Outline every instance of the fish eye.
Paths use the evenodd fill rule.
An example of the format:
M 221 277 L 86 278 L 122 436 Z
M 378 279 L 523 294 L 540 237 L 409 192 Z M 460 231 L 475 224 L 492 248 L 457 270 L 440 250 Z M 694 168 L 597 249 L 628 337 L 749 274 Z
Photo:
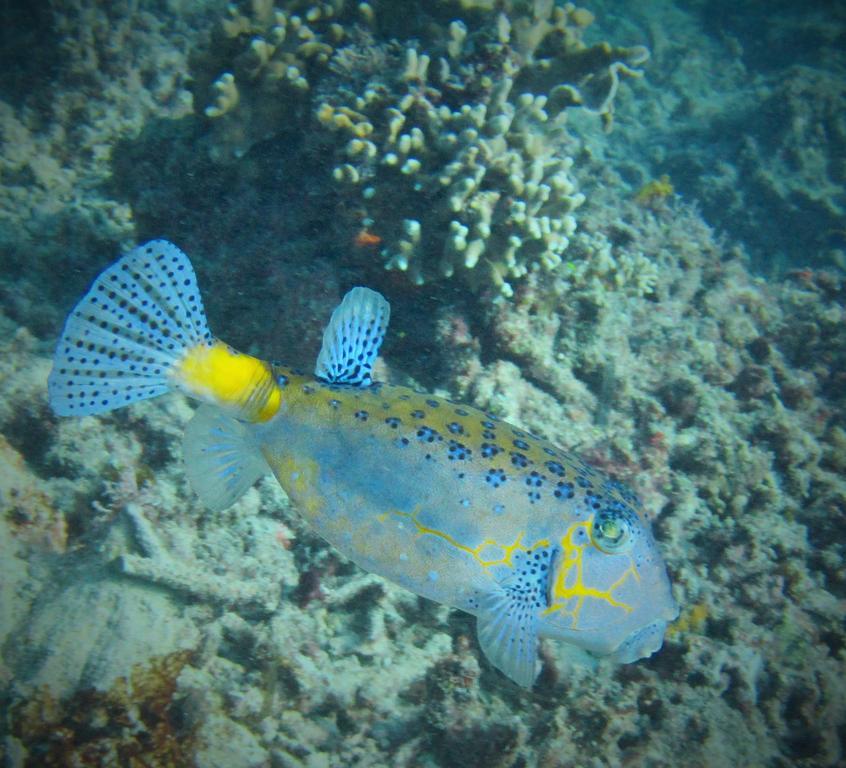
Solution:
M 591 533 L 592 541 L 597 548 L 608 554 L 620 554 L 626 552 L 631 548 L 634 538 L 631 523 L 622 515 L 613 511 L 601 511 L 595 516 Z

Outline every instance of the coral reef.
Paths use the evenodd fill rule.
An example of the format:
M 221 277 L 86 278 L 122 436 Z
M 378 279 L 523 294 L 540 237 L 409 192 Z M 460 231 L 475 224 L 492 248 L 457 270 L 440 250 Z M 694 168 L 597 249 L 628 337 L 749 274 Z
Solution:
M 17 34 L 0 105 L 0 259 L 0 701 L 0 754 L 9 765 L 379 766 L 650 765 L 687 765 L 838 766 L 845 760 L 846 552 L 846 280 L 836 267 L 842 246 L 842 87 L 837 79 L 843 26 L 832 7 L 800 27 L 810 45 L 796 43 L 798 9 L 769 8 L 764 26 L 750 7 L 719 3 L 732 27 L 716 37 L 689 6 L 594 4 L 590 13 L 561 3 L 473 0 L 375 2 L 100 3 L 82 0 L 34 8 L 31 34 Z M 327 314 L 348 285 L 377 282 L 396 309 L 379 376 L 461 398 L 553 439 L 634 486 L 651 510 L 682 612 L 658 655 L 632 666 L 573 667 L 560 644 L 544 643 L 539 681 L 530 692 L 511 686 L 480 655 L 472 618 L 420 599 L 352 566 L 306 528 L 272 480 L 262 482 L 225 514 L 204 511 L 185 482 L 180 436 L 192 406 L 176 395 L 96 419 L 59 420 L 45 402 L 51 350 L 69 304 L 123 242 L 155 233 L 182 241 L 198 264 L 214 328 L 237 345 L 310 367 Z M 590 39 L 648 40 L 656 62 L 632 99 L 609 100 L 643 51 L 592 45 Z M 784 276 L 765 280 L 749 268 L 765 241 L 794 258 Z M 556 240 L 532 239 L 527 221 L 577 216 Z M 430 282 L 451 268 L 460 278 L 414 291 L 397 268 L 404 253 L 408 272 Z M 619 130 L 607 136 L 591 110 L 608 115 L 613 102 Z M 504 258 L 514 233 L 523 238 L 513 275 Z M 553 242 L 561 262 L 550 271 L 542 265 Z M 459 187 L 485 166 L 475 189 Z M 524 189 L 509 187 L 512 162 Z M 526 202 L 526 220 L 514 221 L 518 201 Z M 499 285 L 487 259 L 503 268 Z
M 702 179 L 691 187 L 702 201 L 706 215 L 724 214 L 733 235 L 746 241 L 759 262 L 772 271 L 784 272 L 789 264 L 802 263 L 819 268 L 846 267 L 846 244 L 842 230 L 846 215 L 846 172 L 834 158 L 846 147 L 846 122 L 842 117 L 846 108 L 846 93 L 840 77 L 797 66 L 764 88 L 766 95 L 751 111 L 738 113 L 736 124 L 744 126 L 744 139 L 725 148 L 726 161 L 714 166 L 712 159 L 692 150 L 686 158 L 674 157 L 671 167 L 684 176 Z M 728 125 L 720 131 L 732 133 Z
M 53 308 L 72 284 L 75 290 L 84 288 L 84 279 L 69 268 L 58 279 L 55 264 L 92 264 L 91 254 L 129 244 L 135 237 L 135 219 L 130 205 L 110 184 L 112 153 L 119 141 L 135 137 L 148 120 L 155 118 L 177 119 L 192 113 L 192 97 L 186 86 L 187 52 L 192 25 L 204 26 L 202 4 L 179 20 L 169 21 L 146 7 L 133 11 L 130 3 L 65 2 L 32 13 L 41 23 L 33 38 L 25 34 L 9 35 L 9 75 L 0 91 L 0 164 L 0 255 L 3 265 L 0 294 L 5 312 L 14 317 L 27 316 L 27 325 L 38 333 L 54 327 L 61 317 Z M 24 278 L 36 269 L 43 279 L 32 283 Z M 47 63 L 44 55 L 32 53 L 41 49 L 50 51 Z M 41 319 L 33 318 L 34 306 L 40 307 Z
M 627 127 L 607 149 L 622 168 L 631 144 L 649 148 L 642 156 L 646 166 L 631 163 L 629 171 L 641 177 L 628 180 L 637 188 L 650 178 L 669 172 L 678 192 L 699 202 L 706 220 L 746 245 L 756 271 L 780 275 L 794 266 L 844 270 L 846 259 L 843 224 L 846 213 L 846 174 L 840 161 L 846 141 L 844 114 L 846 56 L 837 42 L 844 26 L 843 9 L 817 1 L 773 15 L 764 24 L 750 7 L 720 0 L 692 15 L 680 6 L 667 3 L 660 15 L 633 8 L 626 21 L 641 30 L 653 56 L 648 78 L 661 104 L 647 105 L 638 94 L 634 115 L 627 100 L 620 100 L 619 112 Z
M 657 529 L 685 610 L 657 657 L 630 667 L 571 668 L 558 644 L 544 645 L 541 677 L 531 693 L 511 688 L 478 654 L 472 619 L 418 599 L 346 563 L 306 530 L 269 481 L 221 518 L 204 516 L 187 494 L 178 461 L 178 421 L 189 415 L 180 399 L 143 404 L 137 412 L 90 423 L 62 422 L 48 438 L 49 474 L 59 468 L 101 512 L 71 524 L 67 546 L 89 570 L 105 564 L 105 582 L 88 577 L 87 591 L 110 604 L 118 591 L 128 611 L 136 589 L 168 623 L 182 622 L 192 661 L 179 676 L 173 700 L 195 739 L 194 764 L 308 765 L 361 763 L 490 765 L 645 762 L 674 765 L 677 742 L 685 738 L 691 765 L 784 759 L 801 765 L 835 765 L 842 755 L 837 728 L 846 706 L 836 681 L 843 675 L 845 641 L 842 624 L 844 542 L 835 522 L 844 503 L 843 373 L 846 286 L 840 276 L 802 271 L 777 286 L 750 277 L 740 256 L 715 238 L 694 208 L 672 198 L 657 211 L 599 193 L 611 206 L 584 222 L 582 248 L 609 246 L 612 262 L 626 253 L 651 253 L 660 267 L 648 293 L 601 273 L 527 280 L 511 301 L 493 301 L 487 318 L 443 308 L 438 321 L 445 387 L 465 390 L 470 401 L 580 450 L 589 461 L 631 482 L 658 515 Z M 82 637 L 92 603 L 68 624 L 69 589 L 56 601 L 47 585 L 57 572 L 42 559 L 41 595 L 34 609 L 21 602 L 13 612 L 15 637 Z M 7 641 L 3 657 L 17 681 L 11 699 L 17 717 L 41 700 L 38 686 L 59 678 L 55 666 L 13 651 Z M 131 673 L 103 660 L 132 652 L 123 640 L 91 647 L 87 663 L 103 692 Z M 40 749 L 89 748 L 86 740 L 49 741 L 33 723 L 24 731 L 16 718 L 8 748 L 32 756 Z M 36 414 L 43 410 L 43 391 L 5 378 L 3 430 L 28 397 Z M 127 444 L 117 458 L 88 448 L 88 465 L 57 459 L 76 452 L 70 439 L 95 431 L 90 440 Z M 154 486 L 144 490 L 139 448 L 162 442 Z M 10 526 L 10 535 L 34 565 L 43 538 Z M 47 365 L 25 338 L 17 340 L 16 357 L 42 377 Z M 95 479 L 111 459 L 125 466 L 104 489 Z M 123 720 L 116 715 L 97 731 L 116 739 Z M 56 478 L 42 486 L 51 504 L 64 485 Z M 61 698 L 91 687 L 68 679 Z M 28 464 L 38 456 L 22 444 Z
M 560 277 L 544 283 L 527 283 L 512 303 L 495 304 L 493 346 L 487 350 L 488 364 L 477 361 L 475 380 L 459 379 L 475 401 L 564 444 L 577 445 L 589 461 L 627 479 L 653 508 L 663 510 L 657 527 L 674 555 L 671 566 L 688 608 L 670 634 L 669 644 L 653 662 L 618 673 L 649 688 L 647 669 L 686 683 L 675 688 L 675 705 L 692 713 L 687 724 L 706 748 L 718 750 L 695 764 L 727 763 L 747 748 L 735 737 L 718 748 L 706 723 L 725 716 L 721 732 L 756 732 L 759 745 L 797 761 L 816 756 L 818 764 L 833 765 L 841 758 L 842 734 L 837 725 L 845 702 L 833 685 L 810 683 L 810 668 L 819 665 L 830 682 L 843 674 L 842 598 L 843 536 L 831 535 L 830 518 L 842 513 L 845 486 L 836 469 L 842 450 L 840 418 L 843 396 L 831 388 L 843 375 L 844 280 L 828 273 L 800 272 L 779 287 L 750 278 L 741 262 L 704 228 L 696 210 L 671 202 L 672 212 L 619 207 L 617 216 L 598 224 L 586 219 L 582 235 L 625 244 L 627 252 L 648 251 L 660 266 L 652 291 L 626 295 L 611 283 Z M 628 759 L 646 759 L 658 729 L 665 729 L 673 717 L 660 705 L 650 733 L 620 732 L 616 741 Z M 778 735 L 773 716 L 794 723 Z M 761 754 L 749 751 L 745 761 L 761 765 Z M 719 690 L 723 715 L 711 696 Z

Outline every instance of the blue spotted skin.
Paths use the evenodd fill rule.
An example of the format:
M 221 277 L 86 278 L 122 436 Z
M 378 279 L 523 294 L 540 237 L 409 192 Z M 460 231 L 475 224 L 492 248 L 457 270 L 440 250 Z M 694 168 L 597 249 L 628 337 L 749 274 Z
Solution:
M 665 625 L 677 613 L 663 563 L 652 538 L 646 514 L 634 494 L 573 456 L 544 441 L 476 409 L 401 387 L 377 384 L 364 389 L 325 384 L 283 368 L 274 369 L 282 388 L 282 406 L 272 421 L 253 426 L 268 464 L 299 510 L 324 538 L 364 569 L 383 576 L 420 595 L 477 615 L 481 599 L 498 583 L 509 579 L 508 588 L 530 595 L 539 617 L 538 635 L 565 639 L 595 654 L 610 654 L 640 629 L 655 623 L 651 647 L 634 647 L 622 662 L 647 655 L 659 647 Z M 604 514 L 628 519 L 635 539 L 628 552 L 610 555 L 592 544 L 592 521 Z

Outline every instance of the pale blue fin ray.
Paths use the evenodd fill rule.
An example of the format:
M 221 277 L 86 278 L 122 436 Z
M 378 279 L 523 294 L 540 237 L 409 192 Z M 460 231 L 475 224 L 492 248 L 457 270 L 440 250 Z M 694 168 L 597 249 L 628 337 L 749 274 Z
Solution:
M 183 439 L 183 448 L 186 473 L 192 486 L 205 506 L 214 511 L 222 511 L 239 499 L 257 480 L 270 472 L 270 468 L 255 442 L 247 425 L 229 416 L 212 406 L 204 405 L 198 409 L 186 428 Z
M 531 687 L 535 679 L 538 648 L 538 630 L 540 613 L 547 607 L 547 593 L 553 552 L 547 549 L 536 549 L 530 552 L 519 552 L 514 554 L 512 574 L 496 585 L 494 589 L 479 599 L 477 622 L 478 638 L 483 651 L 491 663 L 522 687 Z
M 316 363 L 315 374 L 318 378 L 329 383 L 366 387 L 372 383 L 372 368 L 384 338 L 390 316 L 390 305 L 381 294 L 368 288 L 356 287 L 347 293 L 341 303 L 334 311 L 324 333 L 322 347 Z

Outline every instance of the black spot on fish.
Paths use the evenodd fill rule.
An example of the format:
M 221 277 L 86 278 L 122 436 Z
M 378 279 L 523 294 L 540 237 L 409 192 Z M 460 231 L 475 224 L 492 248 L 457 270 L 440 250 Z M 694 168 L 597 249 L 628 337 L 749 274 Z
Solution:
M 437 431 L 425 425 L 419 428 L 416 433 L 417 438 L 421 441 L 430 443 L 434 442 L 438 435 Z

